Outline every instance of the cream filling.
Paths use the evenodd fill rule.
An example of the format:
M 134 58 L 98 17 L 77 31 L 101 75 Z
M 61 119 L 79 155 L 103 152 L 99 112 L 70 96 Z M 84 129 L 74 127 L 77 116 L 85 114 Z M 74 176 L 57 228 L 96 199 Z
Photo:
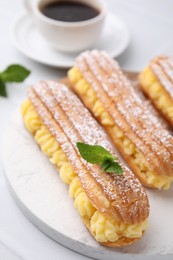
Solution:
M 143 232 L 147 227 L 147 220 L 145 220 L 141 223 L 132 225 L 128 224 L 121 223 L 114 220 L 108 219 L 94 207 L 84 191 L 81 186 L 80 181 L 77 175 L 76 175 L 65 154 L 62 150 L 59 144 L 49 131 L 43 124 L 33 106 L 29 99 L 23 102 L 21 109 L 25 126 L 33 135 L 36 141 L 40 147 L 43 153 L 47 155 L 52 163 L 57 167 L 61 178 L 63 182 L 69 185 L 69 193 L 70 197 L 74 198 L 74 206 L 78 211 L 81 217 L 83 217 L 88 220 L 89 224 L 89 228 L 91 232 L 98 242 L 114 242 L 123 237 L 132 238 L 136 238 L 141 237 Z
M 173 122 L 173 101 L 159 81 L 156 77 L 152 71 L 148 66 L 140 75 L 140 83 L 142 87 L 142 88 L 153 101 L 157 108 L 162 111 L 163 114 L 167 117 Z
M 155 188 L 162 189 L 166 190 L 170 188 L 171 182 L 173 181 L 173 177 L 157 175 L 155 172 L 148 168 L 148 166 L 144 156 L 135 146 L 124 134 L 121 129 L 117 126 L 112 118 L 106 111 L 102 103 L 98 98 L 96 93 L 94 90 L 84 78 L 77 67 L 74 67 L 68 71 L 68 78 L 72 83 L 77 93 L 82 97 L 84 96 L 92 108 L 92 112 L 99 122 L 109 130 L 115 137 L 117 145 L 122 148 L 123 151 L 131 160 L 144 180 L 150 185 L 154 186 Z

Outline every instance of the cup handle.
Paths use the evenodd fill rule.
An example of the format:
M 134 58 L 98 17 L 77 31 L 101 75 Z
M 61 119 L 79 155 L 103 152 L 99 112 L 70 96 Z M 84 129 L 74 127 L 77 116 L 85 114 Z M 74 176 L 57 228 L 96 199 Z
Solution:
M 23 3 L 26 10 L 29 14 L 33 14 L 33 10 L 32 5 L 33 0 L 23 0 Z

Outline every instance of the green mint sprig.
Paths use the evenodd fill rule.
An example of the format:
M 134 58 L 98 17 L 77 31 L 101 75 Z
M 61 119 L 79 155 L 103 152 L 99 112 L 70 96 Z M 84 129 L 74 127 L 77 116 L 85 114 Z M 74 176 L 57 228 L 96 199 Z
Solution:
M 111 173 L 115 173 L 121 175 L 123 172 L 121 165 L 117 162 L 118 158 L 117 157 L 113 157 L 110 152 L 105 149 L 104 147 L 97 145 L 91 145 L 79 142 L 76 143 L 78 144 L 76 144 L 82 158 L 86 160 L 88 162 L 92 164 L 100 164 L 101 167 L 103 171 Z
M 9 66 L 4 70 L 5 71 L 0 72 L 0 96 L 7 97 L 6 84 L 8 82 L 12 83 L 13 82 L 22 82 L 26 79 L 25 78 L 29 76 L 30 72 L 29 70 L 22 66 L 18 64 L 13 64 Z

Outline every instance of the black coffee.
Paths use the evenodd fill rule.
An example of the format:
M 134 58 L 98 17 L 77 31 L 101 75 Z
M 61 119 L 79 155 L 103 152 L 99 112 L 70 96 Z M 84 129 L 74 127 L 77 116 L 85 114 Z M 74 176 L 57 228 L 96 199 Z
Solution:
M 95 17 L 99 14 L 99 11 L 94 8 L 93 7 L 83 3 L 70 1 L 54 1 L 56 2 L 49 3 L 42 8 L 41 12 L 46 16 L 50 18 L 58 21 L 73 22 L 83 21 L 91 19 Z

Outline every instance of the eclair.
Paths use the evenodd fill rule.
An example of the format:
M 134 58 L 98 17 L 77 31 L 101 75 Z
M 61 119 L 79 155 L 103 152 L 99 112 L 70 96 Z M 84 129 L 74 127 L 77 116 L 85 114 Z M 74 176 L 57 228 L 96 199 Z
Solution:
M 167 120 L 173 128 L 173 58 L 165 56 L 161 56 L 153 59 L 145 69 L 140 73 L 139 80 L 140 86 L 142 90 L 149 98 L 153 104 L 158 110 Z
M 165 130 L 158 118 L 151 114 L 143 100 L 138 96 L 131 83 L 124 75 L 117 62 L 109 57 L 105 52 L 94 50 L 92 51 L 86 51 L 77 57 L 74 67 L 68 71 L 68 78 L 70 82 L 70 86 L 107 132 L 114 144 L 141 182 L 148 187 L 162 189 L 168 189 L 173 179 L 173 138 L 167 130 Z
M 89 163 L 82 158 L 76 145 L 77 141 L 93 145 L 99 145 L 105 148 L 115 157 L 117 157 L 114 148 L 103 129 L 92 116 L 75 94 L 63 84 L 52 81 L 42 81 L 30 87 L 28 94 L 28 99 L 23 102 L 21 109 L 24 125 L 33 136 L 42 151 L 56 167 L 63 182 L 69 186 L 69 195 L 74 198 L 74 206 L 78 211 L 85 225 L 95 239 L 100 243 L 106 246 L 115 247 L 119 247 L 131 244 L 142 237 L 147 227 L 147 221 L 149 213 L 149 207 L 147 194 L 139 181 L 133 173 L 119 162 L 123 171 L 121 175 L 114 173 L 108 173 L 102 170 L 99 165 Z

